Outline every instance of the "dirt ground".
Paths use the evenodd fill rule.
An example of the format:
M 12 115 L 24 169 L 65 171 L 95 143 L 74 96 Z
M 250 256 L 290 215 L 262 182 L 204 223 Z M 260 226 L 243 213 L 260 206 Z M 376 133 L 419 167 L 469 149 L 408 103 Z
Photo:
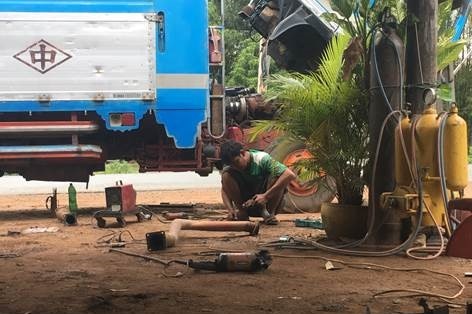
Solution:
M 101 247 L 97 241 L 107 235 L 125 230 L 129 231 L 135 240 L 127 233 L 123 233 L 123 238 L 127 243 L 124 250 L 168 260 L 175 259 L 214 260 L 216 251 L 255 250 L 260 243 L 276 240 L 285 235 L 306 237 L 322 235 L 322 230 L 294 227 L 293 218 L 317 217 L 317 214 L 279 215 L 280 224 L 276 226 L 262 225 L 258 236 L 246 236 L 242 233 L 183 231 L 176 247 L 149 254 L 144 239 L 146 233 L 168 229 L 170 224 L 161 222 L 156 216 L 150 221 L 131 223 L 137 219 L 129 216 L 126 228 L 111 227 L 103 229 L 94 227 L 93 212 L 105 207 L 105 193 L 82 193 L 78 195 L 79 208 L 78 226 L 68 227 L 58 222 L 44 206 L 47 195 L 15 196 L 0 196 L 0 313 L 234 313 L 425 313 L 418 303 L 419 297 L 402 297 L 397 294 L 374 299 L 374 294 L 391 289 L 416 289 L 453 296 L 461 289 L 452 277 L 422 272 L 383 270 L 372 267 L 349 267 L 334 260 L 379 264 L 392 267 L 419 268 L 449 273 L 458 277 L 465 286 L 462 295 L 450 301 L 456 304 L 463 304 L 472 299 L 471 281 L 463 275 L 472 270 L 472 261 L 457 258 L 441 257 L 434 260 L 418 261 L 400 255 L 382 258 L 350 257 L 311 250 L 270 249 L 274 261 L 266 271 L 254 273 L 220 273 L 197 271 L 176 265 L 166 268 L 158 263 L 109 251 L 107 247 Z M 197 208 L 215 211 L 221 214 L 210 217 L 223 217 L 223 213 L 216 210 L 221 207 L 218 189 L 138 192 L 138 204 L 181 203 L 198 203 Z M 58 232 L 13 235 L 15 231 L 36 227 L 59 227 Z M 430 306 L 446 305 L 446 301 L 433 297 L 426 297 Z M 337 270 L 326 270 L 324 260 L 318 257 L 331 259 Z M 466 313 L 465 307 L 450 307 L 450 313 Z M 59 207 L 66 205 L 66 195 L 59 195 Z

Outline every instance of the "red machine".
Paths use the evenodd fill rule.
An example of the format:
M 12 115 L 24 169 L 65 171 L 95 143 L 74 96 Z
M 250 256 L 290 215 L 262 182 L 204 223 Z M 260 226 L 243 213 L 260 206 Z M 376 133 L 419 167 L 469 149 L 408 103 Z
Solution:
M 96 212 L 93 217 L 97 220 L 98 227 L 103 228 L 106 226 L 106 221 L 103 217 L 111 217 L 116 219 L 120 227 L 126 226 L 125 215 L 130 214 L 136 215 L 138 222 L 140 222 L 145 219 L 150 219 L 152 215 L 151 213 L 143 213 L 142 209 L 136 206 L 136 192 L 131 184 L 124 185 L 120 180 L 115 186 L 105 188 L 106 204 L 107 209 Z

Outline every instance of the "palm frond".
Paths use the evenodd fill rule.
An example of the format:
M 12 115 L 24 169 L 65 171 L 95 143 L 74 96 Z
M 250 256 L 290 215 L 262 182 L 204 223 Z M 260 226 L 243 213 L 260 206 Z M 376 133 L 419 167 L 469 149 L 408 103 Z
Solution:
M 438 44 L 437 49 L 437 66 L 438 70 L 443 70 L 447 66 L 453 62 L 458 59 L 459 55 L 464 48 L 467 42 L 465 40 L 461 40 L 454 42 L 451 41 L 450 38 L 441 38 Z
M 321 58 L 320 66 L 318 70 L 315 75 L 321 84 L 323 84 L 330 92 L 336 88 L 339 81 L 339 78 L 342 72 L 343 60 L 343 53 L 348 45 L 351 37 L 345 34 L 342 34 L 332 39 L 329 44 L 326 48 Z

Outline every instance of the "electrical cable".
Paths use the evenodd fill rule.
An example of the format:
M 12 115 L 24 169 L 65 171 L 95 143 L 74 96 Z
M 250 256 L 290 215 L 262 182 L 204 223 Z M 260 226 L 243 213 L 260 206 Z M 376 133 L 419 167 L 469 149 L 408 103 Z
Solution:
M 377 269 L 386 270 L 410 272 L 419 272 L 430 273 L 453 278 L 457 283 L 460 288 L 458 292 L 453 295 L 448 295 L 433 293 L 432 292 L 414 289 L 400 289 L 388 290 L 377 293 L 372 297 L 377 297 L 391 293 L 402 292 L 406 292 L 415 293 L 415 296 L 420 295 L 440 298 L 450 300 L 454 299 L 458 297 L 463 293 L 465 286 L 460 280 L 460 279 L 453 275 L 448 273 L 422 268 L 409 268 L 391 267 L 379 264 L 369 263 L 351 262 L 314 255 L 297 255 L 275 254 L 271 254 L 272 257 L 287 258 L 317 259 L 339 263 L 349 267 L 365 269 L 371 270 L 377 268 Z
M 450 214 L 447 209 L 448 208 L 447 203 L 448 205 L 447 186 L 446 181 L 444 153 L 444 137 L 445 127 L 449 114 L 443 111 L 439 115 L 439 120 L 440 118 L 439 124 L 437 144 L 438 152 L 438 165 L 439 175 L 441 187 L 441 194 L 444 207 L 446 211 L 445 216 L 446 230 L 449 237 L 452 235 L 452 224 L 450 218 Z
M 382 95 L 384 97 L 385 103 L 387 106 L 390 112 L 394 111 L 389 101 L 384 89 L 378 66 L 377 60 L 377 56 L 375 46 L 375 40 L 376 32 L 377 32 L 374 28 L 374 30 L 371 37 L 371 48 L 373 55 L 374 62 L 375 68 L 375 72 L 376 78 L 379 84 Z
M 435 247 L 413 247 L 406 250 L 406 255 L 412 258 L 422 260 L 428 260 L 433 259 L 439 256 L 443 253 L 445 246 L 445 240 L 439 225 L 432 212 L 428 205 L 424 201 L 424 205 L 427 211 L 431 217 L 437 229 L 438 233 L 440 237 L 440 243 L 441 243 L 439 248 Z M 412 254 L 412 252 L 423 252 L 425 251 L 429 253 L 430 252 L 434 250 L 438 250 L 437 251 L 434 255 L 430 256 L 424 257 L 417 256 Z
M 420 176 L 418 176 L 418 195 L 420 202 L 416 212 L 416 227 L 414 231 L 410 235 L 403 243 L 389 250 L 383 251 L 358 251 L 342 249 L 332 247 L 324 245 L 316 241 L 294 238 L 295 240 L 312 246 L 328 252 L 345 254 L 346 255 L 359 256 L 378 257 L 382 257 L 386 256 L 393 255 L 403 250 L 407 247 L 409 247 L 416 237 L 421 227 L 422 220 L 423 216 L 423 190 Z

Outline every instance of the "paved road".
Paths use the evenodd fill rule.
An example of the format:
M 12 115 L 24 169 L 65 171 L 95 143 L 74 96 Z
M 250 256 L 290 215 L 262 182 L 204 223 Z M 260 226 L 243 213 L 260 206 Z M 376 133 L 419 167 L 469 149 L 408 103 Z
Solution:
M 220 187 L 220 176 L 218 172 L 214 172 L 207 177 L 201 177 L 197 174 L 193 172 L 183 172 L 179 173 L 173 172 L 162 172 L 158 173 L 123 174 L 111 175 L 96 175 L 91 177 L 88 186 L 84 183 L 73 183 L 78 192 L 103 192 L 105 187 L 113 186 L 117 180 L 122 180 L 123 184 L 132 184 L 137 191 L 154 190 L 168 190 L 198 188 L 216 188 Z M 59 193 L 66 193 L 69 183 L 63 182 L 26 181 L 22 176 L 5 176 L 0 178 L 0 195 L 17 194 L 41 194 L 50 193 L 55 186 Z
M 89 182 L 88 189 L 85 183 L 73 183 L 78 192 L 101 192 L 106 187 L 114 185 L 117 180 L 122 180 L 124 184 L 132 184 L 137 191 L 156 190 L 168 190 L 198 188 L 216 188 L 220 187 L 220 176 L 218 172 L 214 172 L 207 177 L 201 177 L 197 174 L 193 172 L 184 172 L 180 173 L 170 172 L 162 172 L 158 173 L 125 174 L 113 175 L 96 175 L 91 177 Z M 50 193 L 53 187 L 57 188 L 59 193 L 66 193 L 69 183 L 63 182 L 26 181 L 23 177 L 19 176 L 5 176 L 0 178 L 0 195 L 17 194 L 41 194 Z M 469 182 L 472 182 L 472 165 L 469 165 Z

